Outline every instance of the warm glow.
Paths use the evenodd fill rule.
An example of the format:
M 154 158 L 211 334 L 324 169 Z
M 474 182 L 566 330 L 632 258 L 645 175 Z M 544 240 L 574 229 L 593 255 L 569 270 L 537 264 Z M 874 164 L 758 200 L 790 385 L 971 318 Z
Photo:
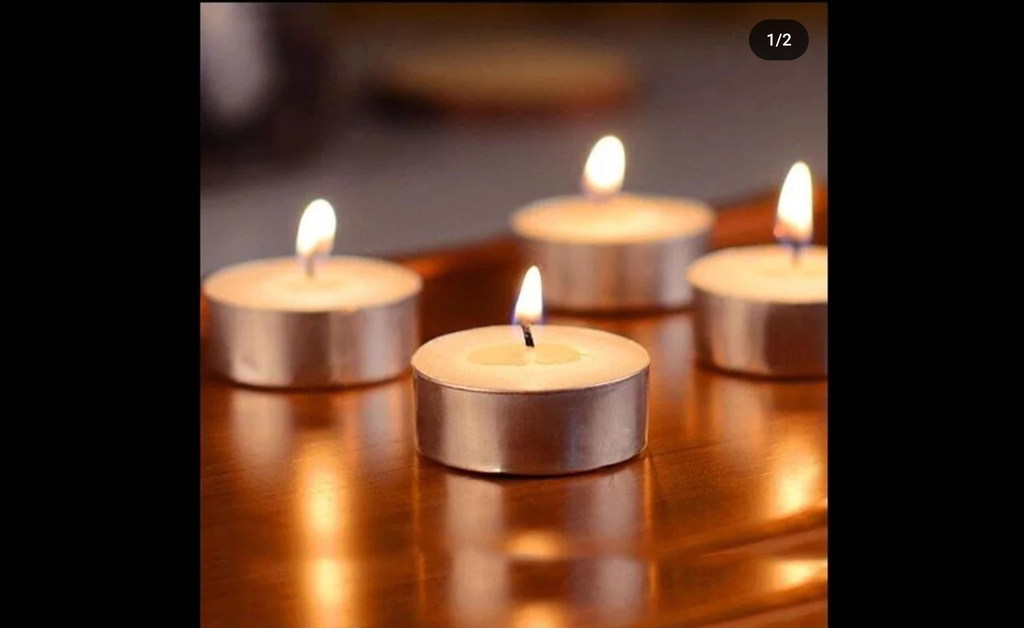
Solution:
M 296 252 L 302 259 L 308 259 L 314 256 L 328 256 L 333 247 L 336 230 L 336 218 L 334 210 L 330 203 L 322 199 L 318 199 L 309 204 L 302 215 L 299 225 L 296 240 Z
M 772 563 L 772 578 L 774 587 L 781 590 L 796 587 L 818 579 L 827 579 L 828 563 L 827 558 L 806 559 L 802 558 L 784 558 Z
M 567 550 L 565 539 L 560 535 L 550 531 L 540 530 L 528 530 L 517 534 L 506 542 L 506 551 L 513 556 L 523 559 L 551 559 L 561 555 Z
M 348 513 L 346 506 L 350 498 L 340 470 L 334 443 L 326 439 L 309 441 L 302 444 L 297 465 L 298 496 L 301 500 L 301 531 L 307 542 L 307 549 L 317 555 L 334 553 L 340 533 L 344 532 Z
M 552 600 L 530 602 L 520 606 L 513 611 L 512 625 L 516 628 L 555 628 L 567 625 L 565 608 L 560 602 Z
M 608 196 L 616 194 L 621 189 L 624 176 L 625 161 L 624 146 L 616 136 L 606 136 L 597 142 L 591 152 L 585 165 L 583 183 L 586 192 L 593 195 L 602 196 Z
M 543 313 L 541 276 L 539 270 L 536 266 L 531 266 L 524 278 L 515 308 L 515 319 L 516 323 L 534 324 L 540 321 Z
M 317 612 L 311 613 L 327 622 L 334 621 L 343 600 L 342 596 L 347 587 L 343 577 L 341 561 L 335 558 L 325 558 L 314 560 L 310 566 L 310 604 Z
M 819 494 L 823 470 L 818 458 L 818 450 L 813 444 L 799 437 L 791 437 L 781 442 L 775 453 L 772 477 L 772 511 L 777 516 L 786 516 L 796 514 L 816 504 L 816 494 Z
M 295 486 L 294 495 L 298 502 L 292 510 L 299 517 L 294 535 L 299 544 L 297 554 L 304 564 L 299 585 L 302 596 L 303 625 L 324 625 L 342 622 L 346 625 L 360 625 L 358 610 L 359 583 L 363 577 L 355 564 L 342 558 L 349 553 L 352 534 L 350 515 L 352 508 L 352 496 L 345 480 L 336 442 L 327 434 L 321 435 L 314 432 L 301 436 L 293 458 L 295 462 L 294 476 Z
M 292 446 L 294 420 L 293 413 L 293 401 L 288 397 L 239 388 L 232 388 L 229 398 L 230 434 L 243 478 L 257 485 L 264 484 L 271 486 L 287 477 L 285 470 L 290 466 L 290 450 Z
M 811 241 L 813 229 L 813 213 L 812 182 L 810 170 L 804 162 L 800 161 L 792 166 L 783 184 L 778 202 L 774 234 L 776 239 L 794 244 L 806 244 Z

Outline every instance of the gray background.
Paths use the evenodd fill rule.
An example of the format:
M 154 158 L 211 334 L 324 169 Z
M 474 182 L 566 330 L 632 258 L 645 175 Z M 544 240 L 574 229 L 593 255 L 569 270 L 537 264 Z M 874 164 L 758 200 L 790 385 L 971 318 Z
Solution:
M 335 254 L 394 254 L 451 246 L 504 232 L 510 211 L 540 197 L 577 192 L 584 159 L 595 141 L 607 133 L 621 137 L 627 150 L 625 191 L 698 197 L 713 203 L 777 187 L 794 160 L 806 160 L 818 182 L 827 178 L 827 30 L 824 5 L 799 13 L 811 39 L 806 53 L 796 61 L 765 61 L 755 57 L 748 46 L 749 29 L 760 19 L 789 17 L 772 5 L 762 5 L 731 21 L 696 20 L 655 28 L 648 24 L 581 28 L 575 37 L 628 52 L 636 61 L 641 87 L 635 102 L 620 110 L 573 119 L 501 121 L 490 124 L 459 122 L 401 123 L 383 118 L 366 109 L 339 110 L 337 128 L 326 128 L 323 149 L 300 168 L 237 177 L 235 183 L 203 187 L 200 198 L 201 274 L 232 263 L 265 256 L 293 254 L 297 220 L 306 203 L 319 196 L 331 201 L 339 215 Z M 408 29 L 366 29 L 338 44 L 335 52 L 349 89 L 355 90 L 375 59 L 413 38 Z

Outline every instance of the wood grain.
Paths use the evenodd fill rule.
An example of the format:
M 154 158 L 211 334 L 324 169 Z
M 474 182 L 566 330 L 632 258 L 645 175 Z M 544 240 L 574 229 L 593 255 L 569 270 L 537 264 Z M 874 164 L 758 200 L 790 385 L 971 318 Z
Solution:
M 203 626 L 470 626 L 489 628 L 501 626 L 823 626 L 827 619 L 827 381 L 777 383 L 726 376 L 693 365 L 691 313 L 680 311 L 641 317 L 580 318 L 552 313 L 550 323 L 584 324 L 626 335 L 645 345 L 652 354 L 649 448 L 640 458 L 597 473 L 553 479 L 494 479 L 449 470 L 415 455 L 413 427 L 414 398 L 409 375 L 383 385 L 330 392 L 284 393 L 237 387 L 203 374 L 201 397 L 201 617 Z M 424 339 L 463 328 L 507 321 L 524 266 L 512 241 L 505 239 L 400 260 L 426 277 L 422 308 Z M 770 241 L 774 195 L 736 205 L 721 213 L 713 240 L 717 247 Z M 825 191 L 817 201 L 816 233 L 825 242 Z

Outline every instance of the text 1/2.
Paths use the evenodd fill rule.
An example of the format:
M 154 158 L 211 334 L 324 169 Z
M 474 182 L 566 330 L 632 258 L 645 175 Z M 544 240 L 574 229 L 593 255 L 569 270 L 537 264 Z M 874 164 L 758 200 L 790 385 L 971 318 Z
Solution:
M 800 57 L 807 51 L 809 44 L 809 36 L 805 27 L 796 20 L 763 20 L 753 26 L 748 37 L 749 46 L 756 57 L 768 61 L 777 61 L 794 60 Z

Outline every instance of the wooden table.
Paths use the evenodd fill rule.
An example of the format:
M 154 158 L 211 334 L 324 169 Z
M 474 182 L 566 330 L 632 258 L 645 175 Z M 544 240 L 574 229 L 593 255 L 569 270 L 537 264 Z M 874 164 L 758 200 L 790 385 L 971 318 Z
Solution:
M 827 381 L 774 383 L 723 375 L 693 364 L 692 315 L 684 311 L 654 316 L 588 319 L 551 314 L 547 322 L 584 324 L 630 336 L 652 352 L 649 449 L 638 459 L 595 473 L 550 479 L 498 479 L 457 472 L 418 457 L 414 445 L 414 401 L 410 376 L 377 386 L 331 392 L 283 393 L 236 387 L 204 374 L 201 387 L 201 620 L 203 626 L 396 626 L 553 627 L 566 626 L 825 626 L 827 617 Z M 401 260 L 425 276 L 421 323 L 425 340 L 458 329 L 507 321 L 525 267 L 512 241 L 500 240 L 459 250 Z M 716 224 L 715 247 L 770 241 L 775 195 L 726 210 Z M 825 193 L 818 193 L 816 230 L 825 240 Z

